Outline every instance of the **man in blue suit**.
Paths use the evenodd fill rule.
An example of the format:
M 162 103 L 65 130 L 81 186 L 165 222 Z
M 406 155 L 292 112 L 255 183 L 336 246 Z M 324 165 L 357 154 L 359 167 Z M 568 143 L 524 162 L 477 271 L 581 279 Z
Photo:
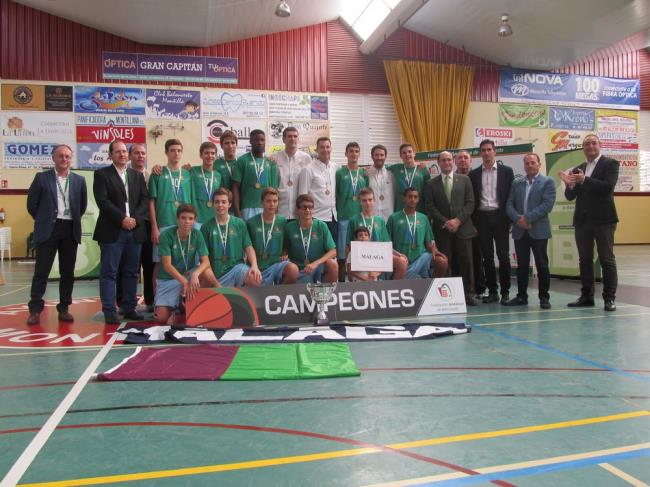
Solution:
M 39 173 L 35 177 L 28 191 L 27 210 L 35 220 L 33 237 L 36 245 L 36 261 L 31 290 L 31 298 L 28 304 L 29 312 L 28 325 L 36 325 L 40 323 L 40 314 L 44 307 L 43 296 L 47 286 L 47 280 L 53 264 L 55 256 L 58 250 L 60 275 L 59 288 L 59 301 L 57 308 L 59 321 L 70 322 L 75 321 L 68 309 L 72 301 L 72 296 L 77 248 L 81 241 L 81 216 L 85 213 L 87 206 L 87 191 L 85 179 L 79 175 L 71 173 L 72 150 L 69 146 L 62 144 L 55 147 L 52 154 L 54 169 Z
M 513 181 L 506 207 L 506 211 L 513 224 L 512 231 L 518 263 L 517 274 L 518 293 L 516 297 L 508 301 L 507 306 L 528 305 L 528 297 L 527 293 L 530 252 L 532 250 L 538 274 L 540 307 L 547 310 L 551 307 L 549 299 L 550 275 L 547 248 L 548 239 L 552 237 L 550 222 L 548 216 L 554 206 L 556 195 L 555 183 L 552 178 L 539 174 L 541 164 L 538 154 L 531 153 L 524 155 L 524 166 L 526 177 Z

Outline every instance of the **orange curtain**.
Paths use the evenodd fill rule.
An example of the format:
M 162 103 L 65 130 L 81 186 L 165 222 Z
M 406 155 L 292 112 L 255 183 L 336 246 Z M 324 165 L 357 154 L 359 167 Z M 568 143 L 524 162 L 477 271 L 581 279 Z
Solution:
M 474 73 L 473 67 L 447 64 L 438 64 L 410 61 L 384 61 L 386 76 L 403 137 L 407 142 L 412 143 L 416 151 L 430 151 L 451 148 L 455 148 L 459 146 L 472 88 Z

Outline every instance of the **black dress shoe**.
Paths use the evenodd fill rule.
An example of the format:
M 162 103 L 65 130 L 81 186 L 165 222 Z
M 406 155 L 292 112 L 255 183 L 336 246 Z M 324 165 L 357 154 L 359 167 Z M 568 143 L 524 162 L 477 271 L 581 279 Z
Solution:
M 468 296 L 467 298 L 466 296 L 466 305 L 469 306 L 475 306 L 478 304 L 476 299 L 472 296 Z
M 614 300 L 605 300 L 604 305 L 604 310 L 607 311 L 615 311 L 617 308 Z
M 500 303 L 503 305 L 508 305 L 509 301 L 510 301 L 509 297 L 509 293 L 505 293 L 501 295 L 501 298 Z
M 58 311 L 58 320 L 64 322 L 74 322 L 74 316 L 70 314 L 68 310 Z
M 123 316 L 125 320 L 134 321 L 140 321 L 144 320 L 144 316 L 134 310 L 130 310 L 132 311 L 125 312 Z
M 40 324 L 40 313 L 30 313 L 30 314 L 27 320 L 27 325 L 36 325 Z
M 521 298 L 523 297 L 516 296 L 516 297 L 510 300 L 505 302 L 505 304 L 502 300 L 502 304 L 506 305 L 507 306 L 518 306 L 527 305 L 528 303 L 527 299 Z
M 104 318 L 105 324 L 120 324 L 121 322 L 119 315 L 115 312 L 111 313 L 106 313 L 104 314 Z
M 497 294 L 495 293 L 491 293 L 482 298 L 483 303 L 491 303 L 499 301 L 499 298 Z
M 545 298 L 541 299 L 540 300 L 540 308 L 545 309 L 550 309 L 551 307 L 551 303 L 550 305 L 549 299 Z
M 589 297 L 582 295 L 581 295 L 576 301 L 568 303 L 567 306 L 570 307 L 592 307 L 595 305 L 593 297 Z

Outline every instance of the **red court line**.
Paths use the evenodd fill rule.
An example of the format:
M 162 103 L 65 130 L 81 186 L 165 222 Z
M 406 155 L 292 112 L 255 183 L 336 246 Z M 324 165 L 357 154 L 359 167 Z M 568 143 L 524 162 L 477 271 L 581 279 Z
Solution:
M 98 423 L 67 425 L 58 425 L 57 430 L 115 427 L 154 427 L 158 426 L 183 427 L 201 427 L 227 429 L 274 433 L 315 438 L 365 448 L 374 448 L 389 453 L 397 454 L 443 467 L 470 475 L 476 475 L 480 473 L 467 468 L 447 462 L 408 451 L 336 436 L 299 430 L 280 428 L 245 425 L 214 423 L 172 422 L 118 422 L 114 423 Z M 7 434 L 39 431 L 40 427 L 22 428 L 8 430 L 0 430 L 0 435 Z M 502 487 L 517 487 L 505 481 L 495 480 L 491 482 Z

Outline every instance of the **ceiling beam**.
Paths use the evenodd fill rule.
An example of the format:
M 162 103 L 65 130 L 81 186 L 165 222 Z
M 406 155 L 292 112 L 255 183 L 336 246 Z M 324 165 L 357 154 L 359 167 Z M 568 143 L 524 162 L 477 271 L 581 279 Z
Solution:
M 359 48 L 362 53 L 367 55 L 372 53 L 379 48 L 388 37 L 407 22 L 428 0 L 402 0 L 391 13 L 387 16 L 373 33 L 361 44 Z

